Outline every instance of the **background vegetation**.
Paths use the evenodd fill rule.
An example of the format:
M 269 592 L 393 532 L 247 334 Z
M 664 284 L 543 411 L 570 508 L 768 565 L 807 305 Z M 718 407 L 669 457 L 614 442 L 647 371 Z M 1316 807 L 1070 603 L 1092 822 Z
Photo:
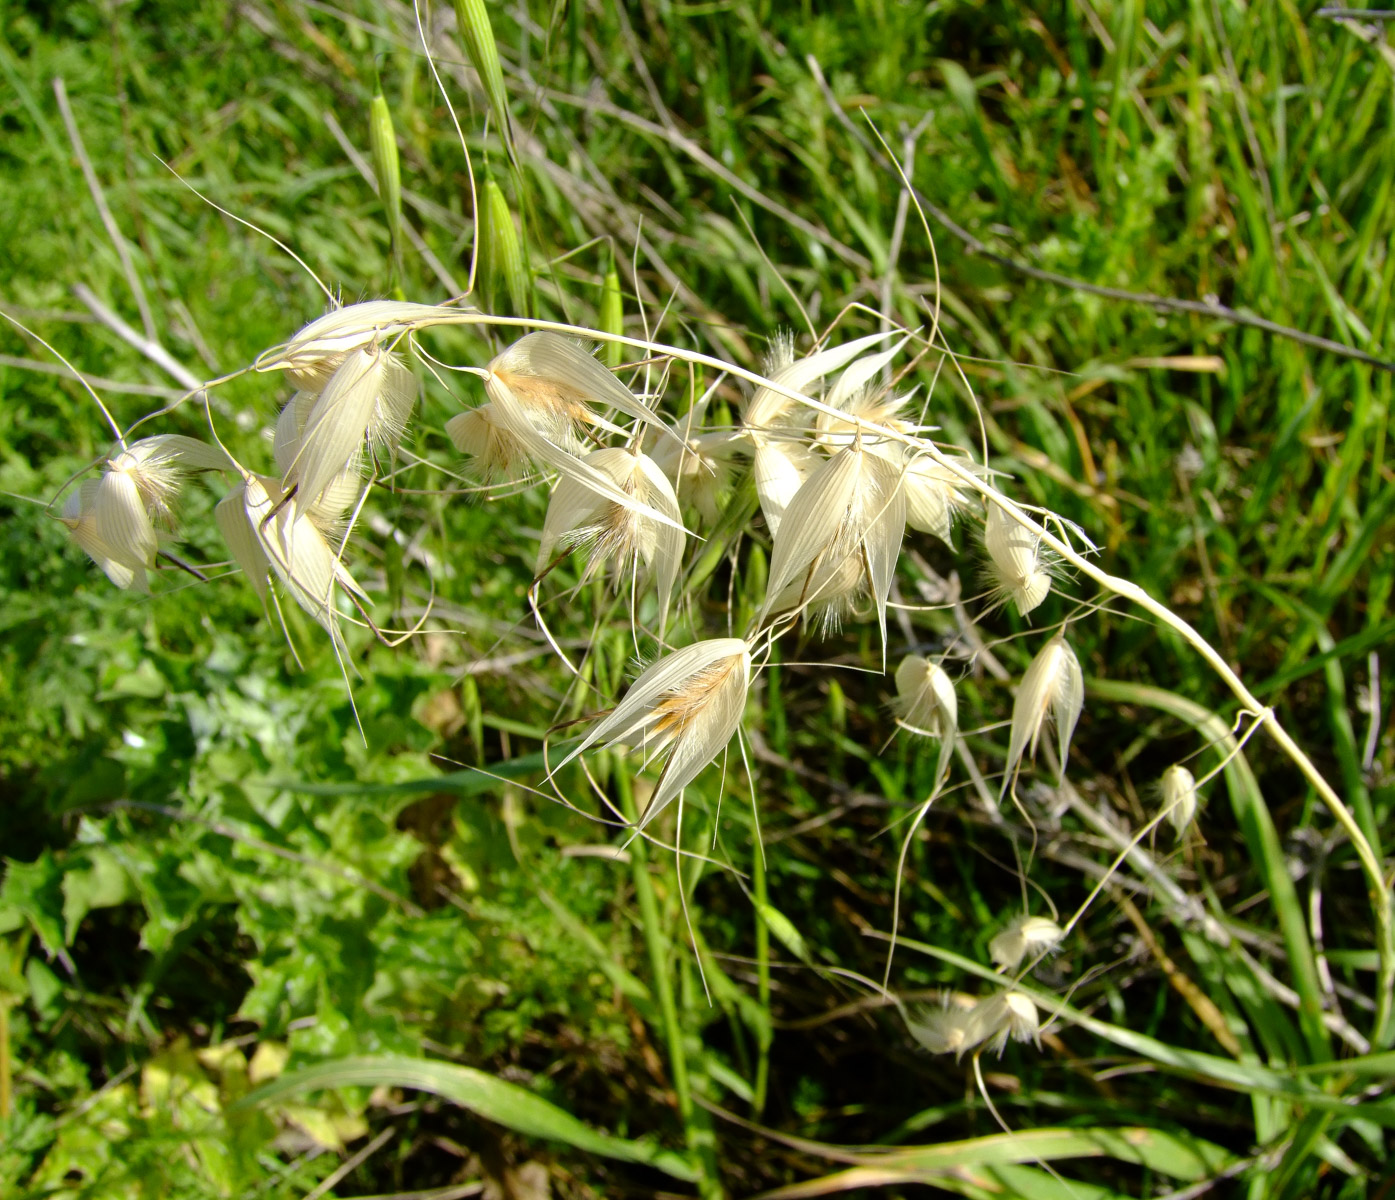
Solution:
M 567 681 L 526 613 L 543 490 L 486 503 L 425 472 L 373 497 L 361 575 L 407 620 L 436 592 L 430 634 L 395 649 L 351 637 L 356 714 L 326 638 L 289 613 L 301 662 L 238 581 L 165 575 L 152 598 L 115 591 L 40 505 L 109 448 L 96 407 L 31 335 L 0 334 L 0 844 L 1 1190 L 13 1196 L 587 1196 L 883 1189 L 890 1194 L 1378 1196 L 1390 1176 L 1390 1059 L 1368 1041 L 1375 975 L 1370 903 L 1350 850 L 1301 778 L 1258 736 L 1242 769 L 1212 783 L 1194 836 L 1143 845 L 1036 979 L 1084 1016 L 982 1065 L 992 1112 L 969 1064 L 926 1054 L 898 1008 L 849 976 L 882 978 L 901 819 L 929 788 L 934 752 L 893 731 L 885 677 L 835 669 L 878 659 L 874 633 L 787 647 L 748 708 L 769 903 L 753 907 L 755 829 L 741 772 L 703 777 L 694 825 L 746 874 L 690 878 L 698 949 L 690 945 L 669 860 L 637 872 L 601 852 L 607 832 L 470 766 L 536 783 L 545 730 L 601 702 L 558 708 Z M 1100 541 L 1103 562 L 1193 620 L 1317 759 L 1378 847 L 1391 836 L 1390 688 L 1378 668 L 1391 631 L 1395 481 L 1386 460 L 1391 372 L 1204 312 L 1162 311 L 1023 275 L 1001 258 L 1108 287 L 1221 304 L 1391 358 L 1395 59 L 1382 27 L 1327 19 L 1310 3 L 788 4 L 490 4 L 518 152 L 511 165 L 447 8 L 430 12 L 436 58 L 473 152 L 523 223 L 538 314 L 594 323 L 607 269 L 617 268 L 630 333 L 671 305 L 664 334 L 755 367 L 773 334 L 861 302 L 923 327 L 938 284 L 945 333 L 977 395 L 995 467 Z M 190 191 L 281 238 L 345 296 L 444 300 L 468 279 L 472 216 L 461 148 L 403 5 L 245 0 L 241 3 L 11 4 L 0 10 L 0 304 L 92 377 L 123 425 L 184 392 L 182 379 L 112 333 L 113 311 L 197 380 L 235 370 L 324 310 L 316 285 L 285 254 Z M 1092 686 L 1072 754 L 1071 789 L 1037 789 L 1029 813 L 987 811 L 969 792 L 933 808 L 908 858 L 893 990 L 909 1001 L 978 988 L 988 941 L 1024 903 L 1013 852 L 1037 836 L 1032 885 L 1071 913 L 1153 811 L 1150 783 L 1231 721 L 1235 707 L 1200 662 L 1151 624 L 1104 613 L 1072 633 Z M 409 234 L 395 260 L 367 156 L 375 69 L 396 125 Z M 589 606 L 547 610 L 562 645 L 589 643 L 598 691 L 619 694 L 633 653 L 624 621 L 591 622 Z M 908 604 L 981 588 L 968 531 L 956 557 L 924 538 L 898 578 Z M 213 393 L 220 432 L 250 459 L 285 395 L 255 374 Z M 960 703 L 979 720 L 1000 720 L 1031 647 L 1005 640 Z M 978 421 L 962 380 L 924 365 L 943 436 L 974 445 Z M 417 450 L 459 472 L 440 425 L 479 392 L 428 387 Z M 871 127 L 968 239 L 932 222 L 939 266 Z M 208 489 L 188 488 L 180 527 L 190 561 L 221 561 Z M 59 79 L 133 271 L 104 227 L 52 84 Z M 906 611 L 893 626 L 893 655 L 945 638 L 952 615 Z M 456 362 L 488 358 L 482 334 L 427 339 Z M 682 1044 L 665 1043 L 660 977 L 671 980 Z M 203 417 L 187 404 L 158 428 L 202 435 Z M 674 1057 L 687 1064 L 695 1103 L 675 1100 Z M 1001 614 L 985 637 L 1027 628 Z

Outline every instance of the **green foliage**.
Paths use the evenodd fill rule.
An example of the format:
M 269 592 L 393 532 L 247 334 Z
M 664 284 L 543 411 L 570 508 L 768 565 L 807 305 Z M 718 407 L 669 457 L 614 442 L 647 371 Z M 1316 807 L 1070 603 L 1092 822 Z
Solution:
M 612 702 L 636 652 L 624 619 L 551 604 L 546 620 L 595 690 L 560 701 L 571 681 L 526 617 L 540 494 L 480 504 L 444 475 L 406 474 L 370 497 L 378 625 L 426 632 L 395 650 L 351 629 L 346 676 L 316 625 L 285 605 L 289 641 L 224 567 L 205 482 L 181 496 L 182 548 L 211 584 L 169 569 L 150 598 L 113 590 L 43 506 L 108 450 L 111 429 L 38 341 L 7 326 L 0 365 L 0 855 L 0 1192 L 26 1197 L 306 1195 L 383 1132 L 381 1147 L 328 1186 L 344 1197 L 481 1179 L 506 1189 L 540 1162 L 559 1196 L 651 1191 L 689 1177 L 736 1194 L 934 1186 L 967 1195 L 1143 1195 L 1213 1178 L 1252 1197 L 1373 1196 L 1390 1157 L 1389 1048 L 1358 1045 L 1373 1000 L 1372 912 L 1351 851 L 1302 780 L 1256 734 L 1229 757 L 1233 702 L 1170 632 L 1109 609 L 1071 628 L 1094 689 L 1071 754 L 1074 801 L 990 811 L 961 771 L 909 849 L 891 1004 L 857 981 L 882 979 L 900 823 L 935 786 L 935 753 L 891 727 L 883 678 L 805 664 L 878 662 L 874 633 L 779 648 L 748 704 L 759 828 L 736 759 L 689 790 L 683 838 L 739 870 L 652 859 L 612 862 L 609 832 L 529 790 L 574 730 L 543 731 Z M 1000 5 L 527 5 L 529 14 L 462 0 L 441 66 L 486 194 L 527 243 L 481 265 L 514 309 L 634 333 L 674 299 L 664 336 L 754 367 L 779 328 L 827 324 L 846 302 L 881 304 L 910 328 L 938 322 L 964 370 L 921 364 L 933 422 L 1102 543 L 1104 562 L 1192 620 L 1314 754 L 1376 847 L 1391 844 L 1390 689 L 1371 665 L 1390 638 L 1395 483 L 1386 461 L 1392 374 L 1207 315 L 1162 313 L 1021 275 L 992 254 L 1108 287 L 1221 302 L 1389 358 L 1395 277 L 1389 58 L 1347 27 L 1285 5 Z M 365 0 L 338 9 L 279 5 L 15 5 L 0 15 L 0 305 L 92 377 L 122 427 L 184 390 L 73 298 L 76 283 L 139 327 L 126 272 L 93 203 L 49 84 L 59 76 L 168 351 L 199 378 L 236 371 L 324 309 L 324 295 L 293 259 L 192 192 L 282 240 L 344 297 L 446 298 L 469 278 L 474 217 L 454 129 L 402 11 Z M 989 985 L 986 942 L 1023 904 L 1014 856 L 1065 914 L 1078 907 L 1150 812 L 1147 785 L 1196 745 L 1215 780 L 1192 841 L 1145 840 L 1029 988 L 1058 1020 L 1043 1052 L 1013 1046 L 977 1094 L 969 1066 L 922 1054 L 905 1030 L 903 1004 Z M 948 600 L 980 590 L 963 563 L 924 538 L 900 578 L 899 646 L 945 646 L 962 635 Z M 738 485 L 688 577 L 732 598 L 738 628 L 760 603 L 767 545 L 734 553 L 756 499 Z M 1035 643 L 1004 640 L 1033 627 L 1004 613 L 959 696 L 964 729 L 998 720 Z M 267 462 L 280 382 L 249 374 L 211 393 L 218 433 L 247 461 Z M 472 382 L 426 376 L 417 455 L 458 473 L 440 425 L 479 396 Z M 933 222 L 935 257 L 899 185 L 866 149 L 871 119 L 927 199 L 985 245 L 985 256 Z M 403 242 L 371 184 L 373 152 L 401 162 Z M 445 359 L 485 362 L 498 339 L 439 330 L 426 343 Z M 186 401 L 159 428 L 204 437 L 206 416 Z M 713 1106 L 764 1120 L 787 1146 L 708 1113 Z M 1002 739 L 970 733 L 970 755 L 991 763 Z M 1143 915 L 1152 945 L 1112 902 L 1126 893 Z M 1056 597 L 1033 617 L 1042 631 L 1071 614 Z M 596 779 L 618 796 L 629 777 L 602 761 Z M 580 585 L 580 565 L 562 563 L 548 587 Z M 558 783 L 581 798 L 587 781 L 572 767 Z

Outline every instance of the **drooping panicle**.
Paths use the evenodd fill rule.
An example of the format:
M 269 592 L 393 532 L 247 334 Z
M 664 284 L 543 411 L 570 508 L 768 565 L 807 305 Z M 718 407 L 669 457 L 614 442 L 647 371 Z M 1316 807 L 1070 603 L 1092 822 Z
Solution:
M 698 642 L 660 658 L 635 680 L 620 703 L 566 756 L 558 769 L 594 745 L 625 746 L 641 752 L 646 765 L 665 755 L 665 762 L 649 802 L 638 823 L 640 830 L 664 809 L 726 747 L 741 721 L 751 677 L 752 661 L 749 645 L 740 639 L 726 638 Z

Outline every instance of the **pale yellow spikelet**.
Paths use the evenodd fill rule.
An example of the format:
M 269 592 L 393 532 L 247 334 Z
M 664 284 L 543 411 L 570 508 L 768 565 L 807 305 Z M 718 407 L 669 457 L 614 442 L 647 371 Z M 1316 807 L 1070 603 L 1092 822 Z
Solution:
M 287 490 L 296 487 L 298 504 L 304 511 L 317 502 L 334 479 L 357 467 L 367 444 L 392 448 L 401 435 L 415 401 L 415 384 L 411 375 L 395 356 L 380 346 L 374 345 L 349 352 L 311 407 L 284 478 Z
M 682 507 L 695 508 L 703 520 L 710 523 L 716 520 L 721 504 L 729 491 L 734 455 L 742 445 L 741 435 L 729 430 L 704 429 L 703 424 L 711 395 L 709 391 L 679 421 L 678 437 L 660 437 L 649 453 L 671 483 Z
M 475 318 L 474 310 L 419 304 L 394 300 L 372 300 L 336 308 L 306 325 L 288 343 L 274 348 L 259 356 L 254 365 L 257 371 L 285 370 L 296 387 L 317 393 L 323 390 L 350 352 L 379 344 L 388 345 L 411 331 L 433 325 L 467 323 Z
M 1061 770 L 1065 769 L 1071 738 L 1083 707 L 1084 693 L 1083 673 L 1078 660 L 1061 634 L 1048 641 L 1029 666 L 1018 688 L 1014 702 L 1007 762 L 1002 790 L 1005 795 L 1011 786 L 1024 755 L 1034 757 L 1042 729 L 1049 718 L 1055 725 Z
M 638 824 L 641 829 L 668 805 L 726 747 L 742 720 L 753 665 L 749 645 L 740 639 L 726 638 L 698 642 L 660 658 L 635 680 L 620 703 L 564 758 L 558 769 L 594 745 L 625 746 L 641 751 L 647 764 L 662 756 L 666 759 L 647 808 Z
M 1052 583 L 1049 565 L 1039 536 L 1021 524 L 998 505 L 990 501 L 987 508 L 984 542 L 989 558 L 989 570 L 997 597 L 1011 600 L 1023 617 L 1039 606 L 1050 592 Z
M 1063 936 L 1060 925 L 1048 918 L 1023 914 L 1015 918 L 989 942 L 989 956 L 1001 970 L 1013 971 L 1025 960 L 1050 952 L 1058 946 Z
M 267 477 L 246 475 L 242 492 L 245 515 L 263 555 L 291 597 L 338 641 L 340 637 L 336 588 L 367 599 L 319 528 L 292 503 L 288 503 L 279 481 Z M 243 569 L 256 562 L 248 555 Z M 224 530 L 232 526 L 231 518 L 225 518 Z
M 952 680 L 940 665 L 917 655 L 907 655 L 896 670 L 897 695 L 894 705 L 900 724 L 911 732 L 940 739 L 936 778 L 941 781 L 946 775 L 957 735 L 957 700 Z
M 806 479 L 825 461 L 802 443 L 761 438 L 755 442 L 753 473 L 758 500 L 768 529 L 772 537 L 777 534 L 786 509 Z
M 961 1054 L 965 1048 L 970 1031 L 970 1024 L 973 1002 L 971 998 L 955 992 L 941 1007 L 920 1009 L 907 1018 L 908 1031 L 931 1054 Z
M 98 480 L 87 480 L 69 496 L 60 519 L 67 528 L 74 541 L 104 572 L 116 587 L 148 592 L 148 579 L 145 562 L 138 562 L 133 566 L 117 557 L 98 532 L 95 512 L 100 484 Z
M 446 422 L 445 431 L 457 450 L 474 458 L 481 477 L 488 481 L 509 481 L 523 478 L 531 472 L 532 466 L 527 447 L 496 419 L 494 403 L 487 401 L 474 409 L 456 415 Z
M 1198 795 L 1196 781 L 1191 771 L 1180 763 L 1168 767 L 1161 778 L 1159 786 L 1163 811 L 1167 819 L 1171 823 L 1178 838 L 1182 837 L 1195 819 L 1198 806 Z
M 187 472 L 231 468 L 232 462 L 223 450 L 184 435 L 157 435 L 121 448 L 110 457 L 100 480 L 88 481 L 68 500 L 62 519 L 81 548 L 98 563 L 117 587 L 147 589 L 147 570 L 154 567 L 159 546 L 156 524 L 169 525 L 172 520 L 171 505 Z
M 963 1050 L 982 1046 L 1001 1055 L 1009 1039 L 1021 1043 L 1031 1042 L 1039 1043 L 1040 1023 L 1039 1013 L 1034 1002 L 1023 993 L 1013 990 L 1006 990 L 980 1000 L 974 1007 L 966 1024 Z
M 498 399 L 490 384 L 502 384 L 523 408 L 536 428 L 556 445 L 570 450 L 579 444 L 580 431 L 588 427 L 617 430 L 602 414 L 609 409 L 662 429 L 668 428 L 657 414 L 576 341 L 551 332 L 535 332 L 520 339 L 489 362 L 486 389 L 492 401 Z
M 602 448 L 580 460 L 588 469 L 610 480 L 614 486 L 637 502 L 638 508 L 623 507 L 578 479 L 562 478 L 554 489 L 543 528 L 537 566 L 539 575 L 547 569 L 558 546 L 589 546 L 588 574 L 608 562 L 615 562 L 621 577 L 630 577 L 639 563 L 654 574 L 659 593 L 660 627 L 664 625 L 682 557 L 684 538 L 678 501 L 671 484 L 651 457 L 622 448 Z M 646 515 L 648 509 L 670 518 L 664 524 Z
M 270 565 L 256 532 L 248 515 L 246 482 L 237 485 L 215 508 L 215 520 L 234 560 L 241 569 L 248 583 L 264 602 L 267 596 Z
M 792 340 L 777 337 L 766 365 L 767 378 L 781 387 L 779 391 L 769 387 L 758 387 L 747 406 L 744 423 L 747 432 L 757 436 L 782 428 L 811 426 L 815 415 L 813 410 L 782 392 L 787 391 L 803 394 L 816 382 L 847 364 L 865 350 L 893 335 L 887 332 L 868 336 L 797 359 L 793 357 Z
M 838 452 L 809 476 L 789 504 L 775 536 L 770 565 L 767 598 L 761 617 L 762 624 L 771 614 L 795 611 L 822 611 L 825 622 L 838 617 L 851 591 L 863 588 L 875 604 L 884 646 L 886 602 L 905 530 L 905 498 L 898 470 L 857 443 Z

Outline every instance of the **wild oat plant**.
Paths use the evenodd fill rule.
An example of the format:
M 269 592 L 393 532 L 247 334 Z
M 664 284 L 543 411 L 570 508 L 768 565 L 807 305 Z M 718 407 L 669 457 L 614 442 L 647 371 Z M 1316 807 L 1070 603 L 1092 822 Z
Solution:
M 392 299 L 337 303 L 247 366 L 279 396 L 280 412 L 256 461 L 238 459 L 220 436 L 215 380 L 191 395 L 209 417 L 207 439 L 153 431 L 156 413 L 123 431 L 102 405 L 116 443 L 93 477 L 74 482 L 60 508 L 72 540 L 119 588 L 143 591 L 185 584 L 250 587 L 295 647 L 286 605 L 304 610 L 334 647 L 350 696 L 356 682 L 351 627 L 392 644 L 448 627 L 427 604 L 412 624 L 383 620 L 383 596 L 362 582 L 372 537 L 364 515 L 444 472 L 464 481 L 454 502 L 507 504 L 527 488 L 550 489 L 522 619 L 537 623 L 567 680 L 536 791 L 615 831 L 615 851 L 672 853 L 685 905 L 698 865 L 726 870 L 751 890 L 761 923 L 795 954 L 800 937 L 764 898 L 763 848 L 754 847 L 752 874 L 733 866 L 724 846 L 683 834 L 685 796 L 703 772 L 721 772 L 719 791 L 747 796 L 759 821 L 747 704 L 781 646 L 817 664 L 826 637 L 857 624 L 875 625 L 874 653 L 854 669 L 886 676 L 887 736 L 917 739 L 934 762 L 932 787 L 896 831 L 902 846 L 883 978 L 853 981 L 901 1010 L 910 1034 L 930 1052 L 967 1056 L 988 1104 L 979 1062 L 1011 1041 L 1036 1045 L 1050 1026 L 1076 1024 L 1141 1056 L 1224 1081 L 1233 1063 L 1164 1045 L 1071 1008 L 1071 982 L 1050 991 L 1032 973 L 1065 945 L 1090 905 L 1126 866 L 1180 909 L 1191 904 L 1149 855 L 1165 825 L 1175 839 L 1191 838 L 1209 784 L 1235 767 L 1251 738 L 1269 738 L 1306 778 L 1356 850 L 1374 912 L 1378 969 L 1369 1027 L 1359 1031 L 1335 1013 L 1301 1012 L 1360 1051 L 1388 1043 L 1395 971 L 1390 895 L 1376 851 L 1348 807 L 1217 650 L 1157 598 L 1105 569 L 1087 529 L 1020 499 L 1019 482 L 989 467 L 987 447 L 942 439 L 940 374 L 960 369 L 932 306 L 921 329 L 900 328 L 888 314 L 851 308 L 828 328 L 775 337 L 761 372 L 653 334 L 665 314 L 620 314 L 618 282 L 594 327 L 497 315 L 474 294 L 440 306 Z M 932 805 L 974 805 L 991 818 L 1011 806 L 1029 830 L 1049 804 L 1071 799 L 1070 742 L 1086 703 L 1117 704 L 1128 687 L 1087 679 L 1074 631 L 1104 610 L 1164 625 L 1217 674 L 1239 702 L 1233 727 L 1198 718 L 1195 750 L 1158 780 L 1150 820 L 1128 834 L 1104 827 L 1116 855 L 1079 909 L 1061 913 L 1044 892 L 1029 901 L 1034 841 L 1012 841 L 1023 892 L 1022 910 L 988 942 L 990 963 L 975 963 L 921 946 L 964 973 L 965 985 L 926 1009 L 904 1004 L 893 985 L 905 855 Z M 955 630 L 931 646 L 914 636 L 900 588 L 903 556 L 930 537 L 956 557 L 970 594 L 939 599 Z M 1015 611 L 1029 658 L 1009 709 L 966 730 L 958 697 L 964 677 L 1001 664 L 1003 610 Z M 564 644 L 548 621 L 558 611 L 607 627 L 620 616 L 634 656 L 629 686 L 608 696 L 589 647 Z M 176 543 L 180 493 L 194 478 L 217 492 L 216 521 L 230 556 L 224 565 L 195 562 Z M 695 1112 L 649 897 L 645 917 L 679 1105 L 695 1163 L 709 1156 Z M 514 230 L 505 205 L 475 253 L 483 282 L 515 293 L 510 311 L 524 311 Z M 451 462 L 410 435 L 424 388 L 466 400 L 440 432 L 458 453 Z M 447 362 L 430 331 L 463 326 L 496 348 L 487 361 Z M 371 140 L 389 213 L 401 204 L 390 136 Z M 1263 1076 L 1280 1095 L 1316 1095 L 1249 1062 L 1242 1087 Z M 482 228 L 503 195 L 492 181 L 481 186 Z M 1026 1142 L 1016 1161 L 1046 1161 L 1051 1149 Z M 708 1194 L 718 1189 L 712 1164 L 698 1169 Z M 1054 592 L 1058 619 L 1034 625 Z M 690 927 L 691 946 L 702 969 L 701 936 Z M 577 583 L 555 582 L 570 559 Z M 955 427 L 975 426 L 973 411 L 956 414 Z

